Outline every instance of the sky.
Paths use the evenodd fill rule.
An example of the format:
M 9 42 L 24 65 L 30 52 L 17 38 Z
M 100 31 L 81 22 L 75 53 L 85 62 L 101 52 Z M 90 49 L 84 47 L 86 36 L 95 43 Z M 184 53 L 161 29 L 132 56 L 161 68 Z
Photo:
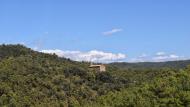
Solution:
M 35 50 L 47 53 L 55 53 L 61 57 L 66 57 L 78 61 L 106 62 L 124 62 L 122 61 L 131 62 L 154 62 L 178 60 L 190 59 L 190 52 L 189 48 L 190 38 L 190 0 L 0 0 L 0 44 L 22 44 Z

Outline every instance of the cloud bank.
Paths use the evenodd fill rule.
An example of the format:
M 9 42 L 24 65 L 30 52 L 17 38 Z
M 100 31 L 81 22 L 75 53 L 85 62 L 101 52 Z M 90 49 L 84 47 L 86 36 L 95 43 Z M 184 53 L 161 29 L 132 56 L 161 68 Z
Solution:
M 165 52 L 158 52 L 154 55 L 149 55 L 143 54 L 136 58 L 132 58 L 129 62 L 159 62 L 170 61 L 185 60 L 189 58 L 186 57 L 174 54 L 168 54 Z
M 169 54 L 165 52 L 158 52 L 152 55 L 145 54 L 145 53 L 135 58 L 132 58 L 128 60 L 126 60 L 126 55 L 121 53 L 116 53 L 118 54 L 106 52 L 96 50 L 92 50 L 87 52 L 75 51 L 65 51 L 57 49 L 53 50 L 43 50 L 40 52 L 52 54 L 54 53 L 60 57 L 63 57 L 71 59 L 75 61 L 82 61 L 95 62 L 102 63 L 119 62 L 125 62 L 123 61 L 132 62 L 161 62 L 170 61 L 185 60 L 189 58 L 182 56 L 174 54 Z
M 126 55 L 121 53 L 116 54 L 112 53 L 105 52 L 96 50 L 88 51 L 89 52 L 73 51 L 65 51 L 57 49 L 53 50 L 43 50 L 40 52 L 52 54 L 54 53 L 60 57 L 70 58 L 71 59 L 77 61 L 86 61 L 99 62 L 106 63 L 118 61 L 123 61 L 126 57 Z

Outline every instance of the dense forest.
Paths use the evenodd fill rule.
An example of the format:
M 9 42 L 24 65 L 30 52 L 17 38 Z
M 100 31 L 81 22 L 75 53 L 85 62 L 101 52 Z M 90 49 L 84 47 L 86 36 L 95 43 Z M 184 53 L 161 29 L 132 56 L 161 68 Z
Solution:
M 134 64 L 124 63 L 115 63 L 107 64 L 107 71 L 102 73 L 97 73 L 88 67 L 90 63 L 86 62 L 78 62 L 65 58 L 60 58 L 54 54 L 51 55 L 35 51 L 22 45 L 0 45 L 0 106 L 7 107 L 190 107 L 190 65 L 190 61 L 179 61 L 159 63 L 138 63 Z

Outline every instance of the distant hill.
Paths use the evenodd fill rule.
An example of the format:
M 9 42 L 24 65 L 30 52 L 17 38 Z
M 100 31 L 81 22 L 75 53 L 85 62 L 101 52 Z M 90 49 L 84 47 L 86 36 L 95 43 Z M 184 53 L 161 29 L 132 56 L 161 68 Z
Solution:
M 171 68 L 178 69 L 182 68 L 180 69 L 187 67 L 187 65 L 190 65 L 190 60 L 183 60 L 179 61 L 175 61 L 161 62 L 147 62 L 131 63 L 124 62 L 120 63 L 110 63 L 109 65 L 113 67 L 116 67 L 122 69 L 151 69 L 166 68 Z

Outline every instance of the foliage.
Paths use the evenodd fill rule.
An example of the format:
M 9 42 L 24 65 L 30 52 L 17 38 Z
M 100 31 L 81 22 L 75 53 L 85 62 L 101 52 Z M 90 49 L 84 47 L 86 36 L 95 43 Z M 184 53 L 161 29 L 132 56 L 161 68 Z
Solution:
M 83 102 L 91 101 L 95 100 L 97 96 L 104 95 L 108 92 L 113 91 L 117 88 L 123 87 L 125 85 L 119 80 L 112 76 L 108 73 L 104 74 L 98 74 L 94 72 L 89 69 L 89 63 L 83 62 L 77 62 L 69 60 L 70 59 L 60 58 L 55 55 L 51 55 L 37 52 L 33 51 L 32 50 L 21 45 L 2 45 L 0 48 L 0 53 L 1 57 L 0 62 L 0 106 L 78 106 L 83 104 Z
M 179 71 L 181 72 L 176 72 L 169 69 L 165 69 L 159 72 L 161 73 L 159 74 L 154 78 L 152 82 L 145 82 L 142 84 L 137 86 L 124 89 L 121 91 L 115 92 L 111 92 L 106 95 L 101 96 L 96 100 L 98 101 L 89 104 L 89 106 L 96 105 L 100 107 L 189 107 L 190 105 L 190 78 L 189 69 L 181 70 Z
M 174 63 L 170 64 L 171 62 L 166 64 L 168 68 L 164 68 L 158 65 L 158 66 L 153 68 L 142 65 L 145 67 L 128 68 L 121 66 L 116 66 L 112 64 L 107 65 L 107 72 L 99 73 L 94 72 L 89 69 L 89 62 L 77 62 L 64 58 L 60 58 L 54 54 L 52 55 L 34 51 L 21 45 L 0 45 L 0 106 L 11 107 L 28 107 L 32 106 L 41 107 L 107 107 L 150 107 L 154 106 L 159 107 L 178 107 L 183 106 L 187 107 L 190 106 L 190 66 L 186 68 L 178 66 L 176 67 Z M 184 65 L 188 64 L 184 61 Z

